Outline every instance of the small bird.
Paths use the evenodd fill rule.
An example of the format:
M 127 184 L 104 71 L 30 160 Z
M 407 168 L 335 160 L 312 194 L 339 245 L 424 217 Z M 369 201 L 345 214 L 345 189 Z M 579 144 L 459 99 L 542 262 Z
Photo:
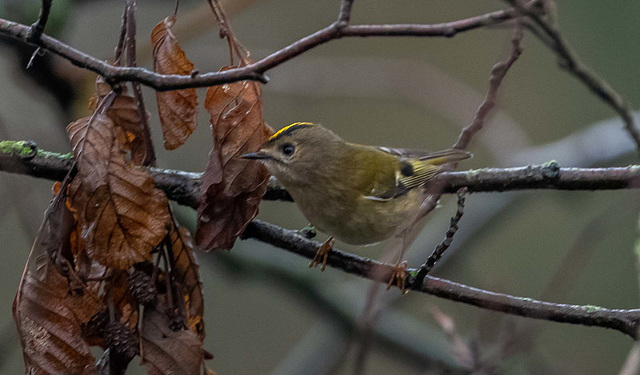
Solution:
M 335 238 L 348 244 L 359 245 L 373 244 L 394 236 L 399 236 L 412 225 L 421 204 L 428 195 L 422 187 L 440 172 L 445 164 L 458 162 L 473 156 L 466 151 L 451 149 L 433 153 L 416 150 L 409 150 L 370 146 L 346 142 L 333 132 L 321 125 L 307 122 L 297 122 L 283 128 L 277 132 L 255 152 L 243 155 L 245 159 L 256 159 L 263 163 L 267 168 L 287 190 L 304 215 L 314 227 L 331 236 L 318 250 L 309 267 L 320 265 L 323 271 Z M 389 285 L 404 274 L 401 255 Z

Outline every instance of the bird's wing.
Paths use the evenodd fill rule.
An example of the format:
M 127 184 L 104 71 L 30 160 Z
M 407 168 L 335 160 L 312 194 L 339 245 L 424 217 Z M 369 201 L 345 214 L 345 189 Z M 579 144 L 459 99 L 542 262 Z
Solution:
M 395 186 L 382 188 L 374 188 L 366 198 L 371 200 L 380 201 L 387 201 L 404 195 L 410 190 L 424 185 L 441 171 L 442 165 L 463 160 L 473 155 L 465 151 L 452 149 L 431 153 L 424 152 L 420 156 L 418 150 L 411 150 L 407 153 L 401 153 L 406 150 L 397 149 L 379 148 L 381 150 L 388 153 L 402 158 L 398 169 L 395 173 Z M 404 159 L 409 154 L 416 158 Z
M 389 154 L 405 159 L 432 160 L 431 164 L 438 165 L 455 162 L 469 158 L 473 156 L 473 154 L 466 151 L 455 149 L 447 149 L 440 151 L 434 152 L 418 149 L 395 148 L 379 146 L 377 149 Z

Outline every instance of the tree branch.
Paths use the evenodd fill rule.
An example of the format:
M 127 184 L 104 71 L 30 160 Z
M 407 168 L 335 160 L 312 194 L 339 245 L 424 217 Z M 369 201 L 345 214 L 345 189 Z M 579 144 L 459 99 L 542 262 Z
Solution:
M 578 56 L 569 45 L 556 26 L 542 17 L 542 15 L 533 10 L 528 6 L 524 6 L 517 0 L 507 0 L 508 3 L 528 17 L 539 27 L 542 32 L 532 32 L 555 52 L 558 57 L 560 67 L 568 71 L 580 80 L 596 95 L 600 98 L 618 113 L 624 122 L 627 131 L 640 151 L 640 132 L 635 124 L 634 118 L 628 104 L 620 94 L 613 89 L 606 81 L 601 78 L 580 60 Z M 530 30 L 535 30 L 531 24 Z
M 640 321 L 640 309 L 609 309 L 596 306 L 559 304 L 487 291 L 428 275 L 422 285 L 411 287 L 417 291 L 495 311 L 537 319 L 615 329 L 626 334 L 635 339 L 639 336 L 637 332 Z M 248 226 L 242 238 L 253 238 L 300 255 L 312 260 L 321 244 L 304 238 L 295 231 L 283 229 L 275 225 L 256 220 Z M 349 273 L 382 283 L 387 283 L 393 272 L 393 266 L 370 259 L 333 249 L 329 254 L 327 265 Z M 415 274 L 417 269 L 408 269 L 409 273 Z
M 512 168 L 488 168 L 477 170 L 445 172 L 434 178 L 434 186 L 444 186 L 443 192 L 453 194 L 465 186 L 469 192 L 501 192 L 517 190 L 542 189 L 559 190 L 585 190 L 589 191 L 600 190 L 640 189 L 640 166 L 593 168 L 561 168 L 555 161 L 547 164 Z M 41 150 L 32 141 L 0 141 L 0 171 L 54 180 L 62 180 L 74 162 L 71 154 L 61 154 Z M 169 198 L 183 205 L 197 207 L 200 195 L 201 173 L 155 168 L 149 168 L 158 188 L 164 190 Z M 272 179 L 264 199 L 269 200 L 293 201 L 287 191 Z
M 412 276 L 408 281 L 412 289 L 444 298 L 477 306 L 486 309 L 532 318 L 616 329 L 636 339 L 640 318 L 640 310 L 615 310 L 592 306 L 557 304 L 486 291 L 428 275 L 420 285 L 412 285 Z M 635 189 L 640 187 L 640 165 L 621 168 L 559 168 L 554 162 L 547 165 L 514 168 L 459 172 L 447 172 L 437 177 L 446 181 L 446 192 L 454 192 L 465 185 L 471 191 L 501 191 L 530 188 L 549 188 L 569 190 Z M 33 142 L 1 141 L 0 146 L 0 171 L 27 175 L 54 180 L 62 180 L 73 163 L 71 154 L 64 155 L 39 150 Z M 256 220 L 247 227 L 242 239 L 253 238 L 313 260 L 320 243 L 306 239 L 296 231 L 285 229 L 272 224 Z M 200 174 L 181 171 L 175 171 L 149 168 L 157 186 L 166 192 L 168 197 L 184 205 L 197 208 L 199 200 Z M 330 253 L 327 264 L 351 274 L 386 283 L 393 272 L 393 266 L 370 259 L 333 249 Z M 409 269 L 410 275 L 415 275 L 419 270 Z
M 31 42 L 38 41 L 42 35 L 49 17 L 52 4 L 52 0 L 42 0 L 42 4 L 38 19 L 35 23 L 31 25 L 30 30 L 28 36 Z
M 167 75 L 159 74 L 140 67 L 120 67 L 109 64 L 74 48 L 43 33 L 37 40 L 30 38 L 31 27 L 0 18 L 0 33 L 50 52 L 66 59 L 76 66 L 92 71 L 104 77 L 107 82 L 112 83 L 127 81 L 138 82 L 160 91 L 211 86 L 243 80 L 255 80 L 266 82 L 265 72 L 309 50 L 332 40 L 347 37 L 402 36 L 441 37 L 453 37 L 458 33 L 496 24 L 512 19 L 517 14 L 514 9 L 501 10 L 470 18 L 451 22 L 435 24 L 393 24 L 371 25 L 347 25 L 352 1 L 345 0 L 341 7 L 340 17 L 338 21 L 283 48 L 258 61 L 249 65 L 220 72 L 210 72 L 193 76 Z

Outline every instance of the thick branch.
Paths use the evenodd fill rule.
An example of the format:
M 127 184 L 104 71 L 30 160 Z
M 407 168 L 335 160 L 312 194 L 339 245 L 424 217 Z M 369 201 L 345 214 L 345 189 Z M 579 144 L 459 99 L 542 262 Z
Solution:
M 640 310 L 614 310 L 591 306 L 557 304 L 490 292 L 434 277 L 427 276 L 421 285 L 411 287 L 418 291 L 496 311 L 533 318 L 616 329 L 634 338 L 640 319 Z M 640 165 L 623 168 L 559 168 L 554 163 L 544 166 L 459 172 L 448 172 L 437 178 L 447 179 L 447 191 L 454 192 L 466 185 L 470 191 L 499 191 L 528 188 L 553 188 L 579 190 L 638 188 L 639 184 L 635 182 L 640 178 Z M 1 141 L 0 146 L 0 171 L 56 180 L 62 179 L 74 162 L 70 154 L 64 155 L 42 151 L 30 142 Z M 308 258 L 312 260 L 320 244 L 302 237 L 297 231 L 287 230 L 275 225 L 256 220 L 248 226 L 242 238 L 253 238 Z M 179 203 L 196 208 L 198 204 L 200 174 L 150 168 L 157 186 L 165 191 L 170 199 L 174 199 Z M 329 256 L 328 265 L 359 276 L 386 283 L 393 272 L 392 266 L 373 260 L 333 249 Z M 418 271 L 410 268 L 413 275 Z
M 66 59 L 76 66 L 90 70 L 103 76 L 108 83 L 127 81 L 138 82 L 160 91 L 211 86 L 243 80 L 253 80 L 266 81 L 263 73 L 309 50 L 332 40 L 345 37 L 396 36 L 451 37 L 458 33 L 500 23 L 515 17 L 516 12 L 512 9 L 498 11 L 470 18 L 446 23 L 434 24 L 359 25 L 346 26 L 350 9 L 350 1 L 344 1 L 339 21 L 301 39 L 252 64 L 220 72 L 210 72 L 193 76 L 163 75 L 138 67 L 122 67 L 114 66 L 67 45 L 60 41 L 44 34 L 36 40 L 29 38 L 31 27 L 0 18 L 0 33 L 51 52 Z
M 640 166 L 597 168 L 560 168 L 555 162 L 543 165 L 509 168 L 489 168 L 477 170 L 445 172 L 434 178 L 434 186 L 444 186 L 444 193 L 456 193 L 460 188 L 467 187 L 469 192 L 498 192 L 533 189 L 572 190 L 603 190 L 636 189 L 640 188 Z M 1 141 L 0 146 L 0 171 L 26 175 L 53 180 L 62 180 L 73 163 L 72 155 L 48 152 L 38 149 L 34 142 L 22 141 Z M 200 173 L 153 168 L 149 168 L 158 187 L 166 192 L 169 198 L 181 204 L 196 207 L 200 196 Z M 287 191 L 272 180 L 265 196 L 267 200 L 292 201 Z

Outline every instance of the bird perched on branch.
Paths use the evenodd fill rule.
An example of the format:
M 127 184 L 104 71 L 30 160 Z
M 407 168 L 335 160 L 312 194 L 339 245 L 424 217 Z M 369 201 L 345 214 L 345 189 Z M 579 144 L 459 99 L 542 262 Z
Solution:
M 457 162 L 472 157 L 470 153 L 461 150 L 451 149 L 433 153 L 421 151 L 369 146 L 346 142 L 330 130 L 318 124 L 299 122 L 285 127 L 276 133 L 254 153 L 244 154 L 242 158 L 259 160 L 286 188 L 302 212 L 314 227 L 331 236 L 318 250 L 309 267 L 321 265 L 323 271 L 335 238 L 348 244 L 361 245 L 376 243 L 394 236 L 400 237 L 413 226 L 421 204 L 428 195 L 423 186 L 440 172 L 445 164 Z M 402 253 L 389 284 L 397 279 L 399 285 L 404 285 L 406 263 L 402 264 Z

